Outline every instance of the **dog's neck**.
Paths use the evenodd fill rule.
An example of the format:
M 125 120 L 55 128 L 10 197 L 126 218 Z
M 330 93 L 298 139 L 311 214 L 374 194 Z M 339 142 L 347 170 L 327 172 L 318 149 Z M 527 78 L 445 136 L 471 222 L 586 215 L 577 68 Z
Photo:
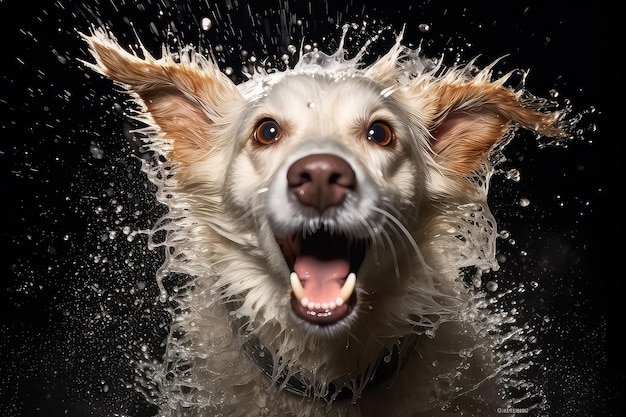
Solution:
M 258 367 L 271 379 L 275 379 L 275 383 L 283 389 L 295 395 L 311 398 L 318 398 L 330 402 L 351 399 L 355 396 L 354 388 L 344 382 L 330 382 L 324 395 L 317 395 L 313 385 L 308 379 L 296 373 L 293 374 L 285 370 L 275 378 L 274 373 L 274 358 L 256 337 L 249 337 L 244 346 L 246 351 Z M 402 337 L 394 344 L 391 353 L 386 349 L 382 351 L 380 356 L 375 364 L 372 372 L 364 372 L 369 379 L 365 382 L 363 390 L 374 387 L 392 379 L 400 371 L 407 361 L 408 357 L 415 349 L 420 337 L 418 333 L 412 333 Z M 360 383 L 365 376 L 357 376 Z

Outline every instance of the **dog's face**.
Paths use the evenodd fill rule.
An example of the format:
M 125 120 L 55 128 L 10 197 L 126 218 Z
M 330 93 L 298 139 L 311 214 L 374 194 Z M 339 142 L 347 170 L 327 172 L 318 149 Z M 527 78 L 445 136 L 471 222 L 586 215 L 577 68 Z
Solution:
M 367 294 L 380 290 L 396 293 L 406 284 L 398 270 L 407 267 L 407 254 L 412 253 L 417 258 L 408 220 L 416 217 L 426 180 L 428 132 L 421 126 L 414 126 L 405 108 L 395 97 L 382 95 L 384 87 L 364 77 L 339 77 L 320 74 L 288 74 L 261 95 L 247 102 L 237 137 L 241 145 L 228 169 L 224 189 L 229 201 L 239 212 L 252 214 L 256 224 L 269 229 L 270 238 L 265 237 L 258 242 L 270 257 L 270 278 L 285 288 L 281 293 L 297 320 L 320 326 L 337 325 L 350 321 L 350 316 L 367 306 Z M 397 229 L 402 222 L 404 230 Z
M 347 64 L 340 70 L 301 66 L 288 72 L 259 76 L 237 87 L 213 63 L 192 55 L 185 63 L 175 63 L 170 56 L 157 61 L 146 53 L 146 60 L 126 52 L 102 31 L 87 39 L 98 63 L 92 67 L 124 86 L 143 107 L 145 120 L 163 137 L 173 142 L 169 157 L 174 161 L 177 190 L 190 202 L 186 210 L 198 225 L 196 234 L 187 233 L 187 248 L 208 273 L 195 279 L 206 302 L 227 304 L 235 317 L 244 317 L 244 328 L 288 363 L 313 368 L 320 363 L 332 363 L 327 375 L 317 376 L 323 382 L 342 374 L 361 372 L 380 357 L 381 346 L 388 347 L 418 326 L 429 327 L 453 310 L 459 294 L 454 265 L 447 264 L 453 251 L 462 259 L 463 245 L 475 239 L 462 224 L 490 223 L 484 187 L 477 186 L 467 178 L 488 173 L 488 153 L 516 125 L 548 135 L 561 135 L 556 115 L 543 113 L 503 85 L 505 80 L 491 81 L 488 69 L 473 75 L 466 68 L 413 74 L 402 66 L 405 49 L 398 44 L 385 56 L 364 70 Z M 479 210 L 469 219 L 455 218 L 456 208 L 473 204 Z

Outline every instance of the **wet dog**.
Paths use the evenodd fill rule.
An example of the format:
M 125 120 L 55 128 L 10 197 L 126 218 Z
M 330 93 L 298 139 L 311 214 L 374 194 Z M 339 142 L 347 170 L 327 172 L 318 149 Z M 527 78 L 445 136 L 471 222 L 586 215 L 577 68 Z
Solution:
M 141 47 L 142 56 L 125 51 L 109 33 L 97 29 L 86 38 L 96 62 L 87 65 L 119 84 L 135 98 L 151 147 L 164 154 L 172 166 L 159 176 L 162 199 L 170 209 L 167 269 L 194 277 L 170 297 L 177 304 L 162 369 L 151 376 L 163 395 L 161 403 L 165 415 L 292 416 L 321 415 L 343 416 L 504 415 L 495 377 L 499 365 L 490 352 L 492 347 L 461 271 L 473 266 L 477 272 L 497 268 L 495 257 L 496 225 L 486 202 L 491 167 L 489 153 L 520 127 L 548 136 L 560 136 L 559 115 L 541 109 L 542 102 L 506 86 L 507 76 L 494 80 L 490 67 L 479 71 L 472 66 L 443 68 L 397 42 L 386 55 L 365 68 L 359 64 L 363 51 L 348 61 L 341 49 L 331 56 L 315 51 L 302 55 L 294 69 L 258 74 L 236 86 L 212 60 L 188 49 L 156 59 Z

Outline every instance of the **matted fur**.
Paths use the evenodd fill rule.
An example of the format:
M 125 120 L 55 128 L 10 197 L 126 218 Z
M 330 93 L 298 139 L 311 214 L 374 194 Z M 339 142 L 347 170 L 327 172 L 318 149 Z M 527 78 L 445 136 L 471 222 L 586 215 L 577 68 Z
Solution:
M 170 213 L 154 230 L 167 230 L 165 274 L 183 272 L 193 278 L 168 296 L 177 303 L 163 364 L 151 377 L 163 395 L 160 401 L 163 415 L 293 416 L 324 415 L 376 416 L 503 415 L 498 408 L 510 403 L 497 396 L 497 362 L 491 353 L 495 342 L 481 324 L 485 317 L 460 275 L 461 268 L 475 267 L 478 272 L 498 268 L 495 258 L 496 225 L 486 202 L 491 167 L 489 152 L 518 126 L 549 136 L 562 136 L 557 113 L 546 112 L 527 94 L 504 87 L 508 76 L 492 81 L 491 67 L 476 72 L 472 65 L 443 69 L 398 43 L 374 64 L 360 69 L 361 53 L 347 61 L 341 48 L 331 56 L 316 51 L 303 56 L 294 69 L 270 74 L 260 73 L 235 86 L 213 61 L 185 48 L 176 58 L 164 50 L 159 60 L 142 48 L 143 58 L 124 50 L 107 31 L 97 30 L 85 37 L 97 62 L 89 66 L 120 84 L 139 104 L 151 148 L 167 157 L 172 169 L 157 166 L 147 169 Z M 347 317 L 331 325 L 320 325 L 298 318 L 291 309 L 290 271 L 279 244 L 286 235 L 314 233 L 320 228 L 370 242 L 355 285 L 357 303 Z M 359 185 L 342 206 L 317 216 L 294 203 L 286 189 L 286 169 L 301 158 L 320 153 L 338 155 L 352 167 Z M 375 120 L 384 120 L 395 132 L 392 146 L 382 147 L 365 139 L 365 130 Z M 280 140 L 264 146 L 254 140 L 255 125 L 269 117 L 280 125 Z M 394 349 L 399 353 L 395 377 L 369 388 L 367 382 Z M 269 379 L 245 349 L 250 338 L 258 341 L 263 353 L 273 360 L 273 373 Z M 287 392 L 291 375 L 308 384 L 308 397 Z M 352 397 L 340 400 L 329 395 L 330 385 L 351 387 Z M 417 345 L 401 345 L 406 334 L 422 334 Z

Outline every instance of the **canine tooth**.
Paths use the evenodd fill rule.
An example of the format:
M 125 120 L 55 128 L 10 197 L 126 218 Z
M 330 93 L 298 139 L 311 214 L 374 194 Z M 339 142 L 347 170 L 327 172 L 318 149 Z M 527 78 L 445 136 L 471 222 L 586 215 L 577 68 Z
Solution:
M 337 299 L 341 298 L 344 302 L 348 300 L 352 294 L 355 288 L 356 279 L 356 275 L 354 273 L 350 273 L 347 277 L 345 282 L 343 286 L 340 291 L 339 298 Z
M 297 299 L 302 301 L 304 297 L 304 289 L 296 272 L 295 271 L 290 274 L 290 279 L 292 290 Z

